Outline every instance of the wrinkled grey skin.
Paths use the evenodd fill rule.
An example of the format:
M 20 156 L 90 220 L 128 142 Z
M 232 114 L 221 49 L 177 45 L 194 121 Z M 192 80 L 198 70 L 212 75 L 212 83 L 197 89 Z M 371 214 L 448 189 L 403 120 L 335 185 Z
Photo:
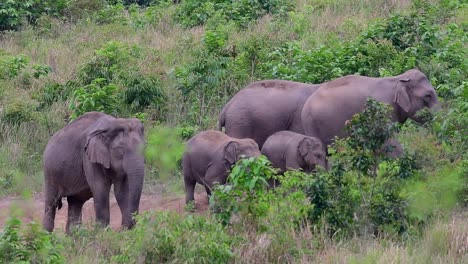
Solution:
M 252 83 L 240 91 L 226 104 L 222 110 L 219 118 L 218 127 L 220 131 L 225 127 L 225 133 L 231 137 L 240 138 L 249 138 L 254 139 L 261 148 L 267 138 L 277 132 L 285 130 L 293 131 L 304 135 L 301 120 L 301 116 L 302 108 L 307 99 L 314 91 L 318 89 L 319 85 L 314 85 L 296 82 L 279 80 L 265 80 Z
M 365 105 L 366 100 L 370 97 L 374 99 L 388 104 L 393 106 L 392 121 L 403 123 L 409 118 L 414 120 L 420 122 L 415 116 L 418 111 L 426 107 L 431 108 L 439 105 L 436 93 L 429 80 L 423 73 L 414 69 L 397 76 L 384 78 L 373 78 L 361 76 L 350 75 L 322 84 L 319 89 L 309 97 L 303 108 L 301 117 L 306 136 L 307 135 L 321 139 L 325 146 L 331 144 L 334 136 L 344 137 L 345 133 L 344 129 L 346 121 L 352 119 L 353 115 L 362 111 Z
M 230 137 L 221 132 L 213 130 L 209 130 L 201 132 L 190 139 L 186 145 L 186 150 L 183 156 L 183 170 L 186 193 L 186 204 L 194 200 L 194 190 L 196 183 L 204 185 L 208 195 L 211 195 L 211 189 L 216 182 L 220 184 L 225 184 L 227 178 L 232 165 L 234 165 L 241 156 L 250 157 L 257 157 L 261 155 L 258 145 L 251 139 L 238 139 Z
M 105 226 L 109 224 L 109 194 L 112 183 L 114 187 L 114 192 L 122 214 L 122 227 L 131 228 L 134 224 L 133 213 L 138 213 L 144 177 L 144 158 L 140 153 L 139 149 L 144 143 L 144 129 L 142 123 L 137 119 L 120 119 L 98 112 L 90 112 L 81 116 L 56 133 L 49 141 L 44 153 L 45 201 L 45 208 L 43 220 L 43 226 L 49 232 L 53 230 L 56 210 L 62 207 L 62 197 L 67 197 L 68 207 L 68 216 L 66 228 L 68 234 L 73 226 L 81 221 L 83 203 L 93 197 L 97 223 Z
M 306 136 L 304 135 L 289 131 L 281 131 L 274 134 L 267 139 L 262 148 L 261 153 L 269 159 L 274 167 L 279 169 L 281 174 L 289 169 L 300 170 L 309 173 L 316 169 L 316 165 L 320 166 L 326 169 L 327 168 L 326 155 L 322 143 L 318 138 Z

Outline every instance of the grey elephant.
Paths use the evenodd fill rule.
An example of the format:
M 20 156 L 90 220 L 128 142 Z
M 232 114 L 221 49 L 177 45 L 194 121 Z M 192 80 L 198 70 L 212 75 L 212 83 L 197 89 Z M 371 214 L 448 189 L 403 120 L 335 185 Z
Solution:
M 313 172 L 316 168 L 316 166 L 320 166 L 326 169 L 328 168 L 325 151 L 321 141 L 318 138 L 306 136 L 301 134 L 289 131 L 280 131 L 269 137 L 265 142 L 260 152 L 267 157 L 275 168 L 279 169 L 279 173 L 282 174 L 289 169 L 296 170 L 301 170 L 307 173 Z M 276 180 L 270 180 L 269 183 L 270 187 L 275 187 L 280 183 Z
M 289 131 L 280 131 L 269 137 L 265 142 L 260 152 L 269 159 L 274 167 L 279 169 L 280 173 L 284 173 L 287 169 L 302 170 L 308 173 L 314 171 L 317 165 L 326 169 L 327 167 L 326 155 L 322 143 L 318 138 L 306 136 L 301 134 Z
M 211 130 L 198 133 L 187 142 L 185 151 L 182 162 L 186 194 L 186 204 L 194 200 L 194 191 L 196 183 L 203 185 L 208 195 L 211 195 L 211 189 L 216 182 L 220 184 L 225 184 L 231 168 L 241 156 L 248 157 L 257 157 L 261 155 L 258 145 L 251 139 L 238 139 L 230 137 L 219 131 Z
M 344 127 L 346 122 L 351 119 L 353 115 L 362 111 L 368 97 L 388 104 L 393 107 L 392 117 L 392 121 L 403 123 L 409 118 L 419 122 L 421 121 L 414 115 L 420 110 L 426 107 L 431 108 L 439 105 L 436 93 L 428 78 L 419 70 L 413 69 L 395 77 L 375 78 L 352 75 L 345 76 L 329 82 L 322 84 L 319 89 L 310 96 L 304 105 L 301 116 L 302 122 L 306 135 L 317 137 L 322 140 L 325 146 L 331 144 L 334 136 L 345 137 Z M 397 141 L 393 141 L 388 144 L 394 145 L 397 149 L 401 147 Z
M 130 228 L 135 224 L 132 214 L 138 212 L 144 177 L 144 158 L 140 152 L 140 148 L 144 143 L 144 127 L 138 119 L 126 119 L 116 118 L 100 112 L 89 112 L 79 117 L 56 133 L 50 139 L 44 152 L 45 206 L 43 221 L 44 228 L 50 232 L 54 229 L 54 222 L 56 210 L 62 207 L 62 197 L 67 197 L 68 207 L 68 215 L 66 230 L 68 234 L 73 226 L 81 221 L 83 204 L 93 196 L 97 223 L 108 226 L 110 217 L 109 206 L 109 194 L 112 183 L 114 187 L 114 192 L 122 214 L 122 226 Z
M 277 80 L 265 80 L 252 83 L 240 91 L 225 105 L 220 114 L 218 124 L 219 131 L 224 127 L 227 135 L 237 138 L 249 138 L 254 139 L 261 148 L 268 137 L 279 131 L 288 130 L 304 134 L 301 119 L 302 108 L 308 97 L 318 89 L 319 85 L 315 85 L 289 81 Z

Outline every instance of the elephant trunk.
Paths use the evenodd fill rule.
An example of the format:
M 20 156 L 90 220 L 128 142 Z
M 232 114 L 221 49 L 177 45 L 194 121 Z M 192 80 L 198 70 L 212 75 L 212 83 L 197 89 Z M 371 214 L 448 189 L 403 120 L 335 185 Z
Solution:
M 144 161 L 144 157 L 140 154 L 136 153 L 132 153 L 127 159 L 125 170 L 127 175 L 128 185 L 128 190 L 127 213 L 128 215 L 124 218 L 128 219 L 124 225 L 129 228 L 133 227 L 135 223 L 133 216 L 133 214 L 138 213 L 144 178 L 145 174 Z

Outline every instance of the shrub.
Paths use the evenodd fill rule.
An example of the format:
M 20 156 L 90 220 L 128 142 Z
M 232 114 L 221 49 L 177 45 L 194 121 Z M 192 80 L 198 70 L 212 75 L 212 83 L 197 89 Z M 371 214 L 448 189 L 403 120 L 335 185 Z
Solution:
M 115 114 L 128 115 L 124 110 L 129 110 L 136 114 L 148 108 L 155 109 L 161 117 L 166 111 L 167 94 L 160 87 L 160 80 L 154 76 L 141 74 L 138 67 L 131 65 L 136 65 L 137 59 L 141 58 L 141 48 L 137 46 L 129 46 L 119 42 L 111 41 L 104 44 L 102 48 L 95 51 L 95 56 L 80 69 L 75 80 L 70 80 L 64 87 L 64 97 L 69 89 L 73 90 L 74 101 L 70 107 L 75 113 L 72 118 L 78 113 L 84 113 L 83 111 L 97 110 Z M 58 88 L 47 90 L 54 96 Z M 40 102 L 45 105 L 48 97 L 44 96 Z M 116 108 L 120 103 L 128 108 L 122 107 Z
M 71 121 L 87 112 L 92 111 L 98 111 L 106 113 L 115 115 L 117 108 L 117 101 L 118 103 L 117 94 L 118 87 L 112 83 L 106 84 L 106 79 L 100 78 L 95 80 L 90 84 L 76 89 L 73 93 L 73 98 L 71 103 L 69 107 L 72 112 L 70 119 Z
M 461 158 L 466 158 L 465 151 L 468 147 L 468 82 L 463 82 L 462 85 L 452 90 L 453 95 L 458 97 L 455 99 L 451 100 L 451 108 L 442 111 L 438 113 L 435 120 L 432 124 L 432 129 L 438 137 L 441 140 L 452 147 L 452 154 L 454 159 Z
M 349 137 L 342 139 L 335 139 L 335 146 L 330 149 L 332 168 L 329 172 L 323 172 L 306 182 L 306 192 L 314 206 L 310 213 L 311 223 L 317 223 L 322 219 L 329 225 L 330 231 L 334 233 L 340 231 L 344 235 L 354 232 L 364 235 L 386 232 L 393 233 L 402 233 L 408 231 L 410 226 L 406 213 L 406 201 L 400 194 L 405 182 L 414 177 L 419 168 L 414 155 L 406 154 L 397 159 L 388 158 L 381 149 L 386 141 L 394 136 L 396 127 L 390 121 L 391 110 L 388 105 L 369 99 L 363 112 L 355 115 L 347 126 Z
M 262 156 L 258 158 L 240 159 L 230 172 L 226 185 L 220 185 L 215 188 L 213 194 L 210 198 L 210 205 L 216 213 L 215 216 L 225 225 L 230 223 L 232 216 L 238 214 L 246 218 L 253 217 L 254 220 L 265 216 L 269 209 L 268 199 L 266 199 L 266 194 L 269 188 L 268 181 L 274 177 L 275 171 L 270 165 L 270 163 L 266 157 Z
M 16 30 L 26 22 L 34 24 L 39 17 L 44 13 L 53 16 L 60 16 L 62 12 L 69 2 L 65 0 L 24 0 L 22 1 L 4 1 L 0 2 L 0 31 L 7 30 Z
M 3 79 L 11 79 L 15 77 L 27 66 L 29 62 L 29 58 L 23 55 L 16 56 L 12 56 L 6 55 L 1 49 L 0 52 L 0 80 Z
M 131 73 L 122 81 L 127 88 L 122 92 L 123 102 L 131 106 L 134 111 L 142 111 L 146 108 L 151 106 L 157 109 L 161 113 L 165 113 L 165 107 L 167 99 L 165 94 L 161 88 L 161 84 L 159 80 L 155 78 L 151 77 L 147 77 L 141 74 L 134 72 L 136 73 Z
M 1 112 L 0 121 L 3 123 L 11 125 L 19 125 L 23 123 L 31 121 L 35 119 L 35 109 L 34 105 L 30 102 L 19 99 L 15 99 L 5 106 L 2 114 Z
M 293 4 L 289 1 L 281 0 L 269 0 L 263 1 L 255 0 L 253 1 L 249 0 L 233 1 L 227 0 L 219 1 L 205 0 L 201 1 L 193 0 L 188 0 L 186 1 L 182 1 L 178 8 L 177 16 L 183 26 L 191 27 L 203 24 L 212 17 L 216 16 L 220 16 L 229 21 L 233 21 L 241 26 L 246 26 L 251 22 L 266 14 L 280 15 L 284 15 L 293 8 Z
M 43 109 L 43 108 L 51 106 L 55 102 L 65 102 L 70 96 L 72 92 L 73 85 L 69 84 L 62 85 L 57 83 L 51 82 L 52 83 L 47 83 L 33 95 L 33 98 L 39 101 L 39 109 Z
M 57 243 L 54 236 L 43 231 L 40 225 L 33 222 L 29 224 L 22 230 L 22 222 L 18 219 L 13 217 L 8 219 L 5 228 L 0 233 L 0 259 L 2 263 L 48 263 L 52 264 L 57 263 L 66 263 L 66 262 L 60 251 L 62 247 Z
M 227 263 L 234 257 L 231 249 L 234 239 L 228 235 L 222 225 L 205 217 L 188 215 L 180 215 L 173 213 L 165 212 L 161 212 L 156 214 L 145 214 L 137 216 L 137 224 L 135 228 L 130 231 L 134 239 L 129 239 L 122 255 L 112 257 L 119 263 L 152 263 L 154 262 L 165 263 Z
M 147 137 L 147 144 L 144 153 L 147 161 L 157 167 L 160 173 L 160 178 L 165 179 L 178 168 L 180 162 L 185 149 L 181 139 L 176 135 L 172 129 L 162 126 L 156 126 L 149 131 Z

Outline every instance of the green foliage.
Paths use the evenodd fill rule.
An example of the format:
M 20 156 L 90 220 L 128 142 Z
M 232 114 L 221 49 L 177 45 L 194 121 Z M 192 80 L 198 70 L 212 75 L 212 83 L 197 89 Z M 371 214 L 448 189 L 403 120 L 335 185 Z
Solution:
M 1 112 L 0 121 L 5 124 L 14 125 L 19 125 L 23 123 L 31 121 L 35 119 L 35 112 L 34 105 L 28 101 L 24 101 L 20 99 L 15 99 L 8 103 L 5 107 L 3 112 Z
M 133 238 L 128 240 L 122 255 L 112 257 L 118 263 L 151 263 L 155 262 L 162 263 L 228 263 L 233 257 L 233 253 L 231 247 L 234 241 L 233 239 L 220 224 L 205 217 L 188 215 L 179 215 L 174 213 L 163 212 L 152 215 L 146 214 L 137 217 L 137 224 L 135 228 L 130 231 Z
M 4 55 L 4 54 L 1 49 L 0 52 L 0 80 L 3 79 L 11 79 L 15 77 L 27 66 L 29 62 L 29 58 L 23 55 L 16 56 L 12 56 Z
M 182 158 L 185 149 L 183 144 L 180 138 L 175 134 L 171 128 L 161 126 L 157 126 L 148 132 L 147 139 L 147 144 L 144 152 L 148 162 L 152 164 L 158 168 L 160 174 L 160 178 L 165 179 L 173 172 L 178 168 L 179 162 Z
M 224 97 L 223 90 L 219 89 L 222 85 L 227 76 L 229 63 L 231 62 L 231 58 L 219 50 L 219 42 L 224 43 L 225 39 L 221 36 L 211 31 L 207 31 L 205 37 L 205 47 L 195 51 L 196 61 L 176 68 L 173 73 L 176 83 L 176 88 L 183 94 L 183 100 L 189 104 L 190 109 L 189 114 L 191 123 L 202 126 L 206 123 L 205 117 L 211 108 Z
M 165 104 L 167 97 L 163 90 L 161 88 L 161 84 L 159 80 L 153 77 L 149 76 L 145 76 L 136 72 L 132 72 L 122 82 L 127 89 L 122 92 L 123 100 L 124 103 L 131 106 L 134 111 L 142 111 L 146 108 L 151 107 L 155 108 L 161 113 L 165 113 Z
M 62 263 L 67 263 L 60 252 L 62 248 L 60 244 L 57 244 L 54 236 L 43 231 L 40 225 L 33 222 L 29 224 L 22 230 L 22 222 L 18 219 L 13 217 L 8 219 L 5 227 L 0 233 L 0 262 L 5 263 L 45 263 L 49 264 Z
M 181 139 L 182 138 L 184 140 L 188 140 L 195 135 L 196 132 L 199 131 L 199 127 L 195 126 L 182 126 L 184 127 L 180 127 L 177 129 L 177 133 Z
M 390 120 L 391 109 L 385 104 L 369 99 L 363 112 L 354 116 L 347 126 L 349 137 L 344 139 L 336 139 L 334 148 L 330 148 L 332 168 L 329 172 L 323 172 L 305 182 L 305 190 L 314 206 L 310 213 L 310 218 L 313 223 L 322 219 L 329 225 L 330 231 L 335 232 L 340 231 L 345 235 L 355 231 L 363 235 L 383 232 L 400 233 L 407 231 L 410 227 L 406 213 L 406 200 L 400 196 L 400 192 L 407 179 L 413 178 L 419 167 L 414 156 L 407 153 L 397 159 L 386 157 L 382 149 L 386 141 L 394 136 L 395 127 Z
M 453 95 L 457 97 L 451 101 L 451 108 L 442 111 L 438 113 L 435 120 L 432 125 L 433 130 L 439 138 L 447 144 L 450 144 L 453 148 L 453 153 L 454 158 L 459 158 L 464 157 L 466 160 L 466 151 L 468 148 L 468 82 L 463 82 L 461 85 L 452 91 Z
M 33 76 L 36 78 L 40 78 L 42 76 L 47 76 L 52 70 L 52 68 L 48 65 L 34 65 L 33 67 L 34 73 L 33 71 Z
M 465 199 L 465 200 L 461 202 L 466 202 L 466 197 L 459 197 L 460 193 L 463 189 L 463 177 L 466 177 L 466 164 L 460 165 L 456 163 L 454 167 L 452 164 L 447 166 L 443 166 L 434 172 L 429 174 L 426 179 L 419 179 L 408 182 L 402 191 L 401 195 L 405 197 L 408 203 L 407 213 L 409 218 L 418 222 L 423 222 L 428 220 L 435 213 L 441 213 L 449 211 L 455 206 L 460 198 Z
M 59 16 L 66 6 L 68 1 L 64 0 L 23 0 L 19 1 L 15 0 L 6 0 L 0 2 L 0 31 L 9 30 L 16 30 L 26 22 L 34 24 L 39 17 L 43 14 L 48 14 L 54 16 Z
M 107 4 L 104 8 L 98 11 L 95 15 L 96 22 L 101 24 L 118 23 L 124 24 L 128 21 L 124 15 L 125 6 L 123 5 L 122 0 L 116 0 L 115 3 L 111 4 Z
M 321 83 L 344 75 L 355 74 L 377 77 L 398 75 L 411 68 L 418 67 L 440 84 L 438 88 L 441 96 L 451 96 L 447 83 L 461 84 L 465 77 L 468 69 L 466 49 L 464 45 L 467 34 L 457 26 L 453 24 L 444 29 L 434 25 L 430 15 L 434 6 L 423 6 L 407 15 L 396 14 L 387 19 L 373 23 L 354 40 L 345 42 L 332 39 L 328 41 L 327 46 L 320 46 L 305 50 L 298 42 L 289 42 L 270 51 L 261 68 L 261 78 L 267 78 L 284 79 L 312 83 Z M 446 7 L 453 11 L 458 6 Z
M 72 112 L 70 119 L 71 121 L 82 115 L 87 112 L 94 111 L 98 111 L 103 112 L 109 114 L 115 114 L 117 107 L 117 90 L 118 90 L 117 86 L 111 83 L 106 84 L 106 80 L 102 78 L 96 79 L 90 84 L 77 89 L 74 91 L 72 97 L 73 97 L 72 102 L 70 105 L 70 109 Z
M 50 106 L 56 102 L 65 102 L 69 97 L 72 93 L 72 86 L 67 84 L 63 85 L 53 82 L 45 84 L 35 95 L 34 98 L 39 101 L 39 109 L 43 109 Z
M 106 5 L 106 0 L 69 0 L 68 5 L 64 11 L 66 18 L 72 22 L 76 22 L 77 20 L 90 17 L 93 14 L 103 9 Z
M 275 171 L 270 165 L 270 163 L 266 157 L 262 156 L 257 158 L 240 159 L 232 169 L 225 185 L 217 186 L 214 190 L 213 194 L 210 198 L 210 203 L 216 213 L 215 216 L 224 224 L 228 224 L 234 214 L 238 214 L 249 217 L 258 218 L 266 215 L 269 208 L 268 202 L 265 198 L 269 186 L 267 182 L 275 176 Z
M 227 21 L 232 21 L 241 26 L 246 26 L 251 22 L 267 14 L 280 15 L 284 15 L 293 8 L 293 4 L 289 1 L 281 0 L 247 0 L 235 1 L 227 0 L 219 1 L 205 0 L 201 1 L 193 0 L 189 0 L 185 1 L 182 1 L 178 9 L 176 16 L 184 26 L 191 27 L 203 24 L 215 16 L 222 17 Z
M 73 96 L 74 100 L 70 106 L 73 113 L 71 119 L 87 111 L 93 110 L 116 114 L 126 114 L 126 108 L 119 108 L 118 105 L 126 105 L 131 112 L 137 113 L 149 108 L 155 109 L 161 117 L 165 113 L 167 98 L 166 94 L 160 87 L 160 80 L 153 76 L 140 73 L 138 68 L 129 66 L 142 56 L 140 47 L 136 46 L 129 46 L 119 42 L 111 41 L 104 44 L 102 48 L 95 51 L 95 56 L 81 68 L 76 79 L 68 82 L 61 90 L 59 86 L 52 87 L 45 90 L 40 103 L 48 105 L 52 98 L 62 97 L 66 97 L 69 87 L 73 90 Z M 57 91 L 60 95 L 56 95 Z

